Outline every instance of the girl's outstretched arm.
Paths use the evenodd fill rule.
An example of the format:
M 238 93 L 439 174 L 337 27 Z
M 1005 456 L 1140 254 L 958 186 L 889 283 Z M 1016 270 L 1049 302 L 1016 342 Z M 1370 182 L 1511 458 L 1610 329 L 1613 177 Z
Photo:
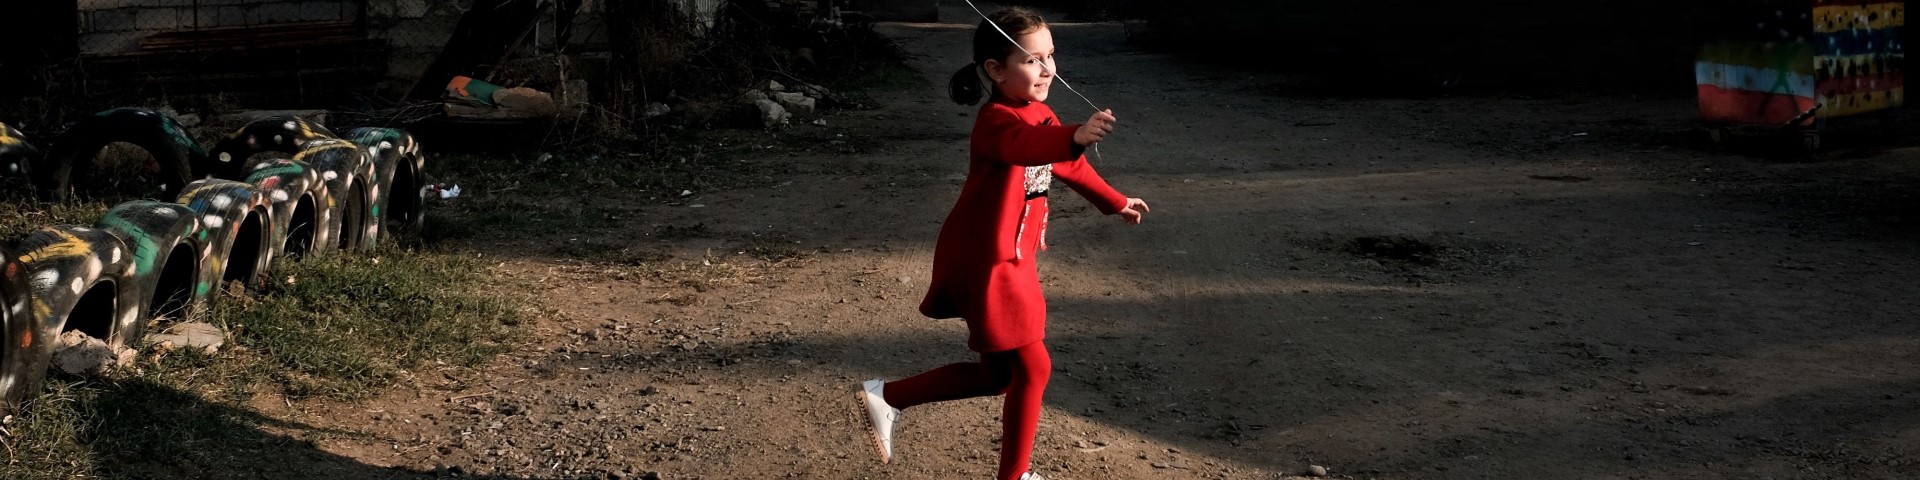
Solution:
M 1020 166 L 1036 166 L 1073 160 L 1079 157 L 1081 148 L 1073 139 L 1080 126 L 1051 124 L 1035 125 L 1029 124 L 1010 108 L 996 104 L 991 104 L 981 110 L 981 116 L 974 130 L 972 144 L 974 149 L 992 152 L 989 156 L 1010 164 Z
M 1085 198 L 1104 214 L 1112 214 L 1121 213 L 1132 205 L 1131 201 L 1138 199 L 1130 199 L 1111 187 L 1097 172 L 1091 164 L 1082 157 L 1071 161 L 1055 163 L 1053 167 L 1053 176 L 1064 183 Z M 1144 209 L 1144 201 L 1140 207 Z

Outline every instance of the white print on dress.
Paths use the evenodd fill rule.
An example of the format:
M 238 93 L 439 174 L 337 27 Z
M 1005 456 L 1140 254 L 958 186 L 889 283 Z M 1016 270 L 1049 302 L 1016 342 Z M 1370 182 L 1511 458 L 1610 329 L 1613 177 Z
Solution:
M 1024 193 L 1029 196 L 1037 194 L 1046 193 L 1049 189 L 1053 179 L 1052 173 L 1053 165 L 1048 163 L 1047 165 L 1025 167 L 1024 172 Z

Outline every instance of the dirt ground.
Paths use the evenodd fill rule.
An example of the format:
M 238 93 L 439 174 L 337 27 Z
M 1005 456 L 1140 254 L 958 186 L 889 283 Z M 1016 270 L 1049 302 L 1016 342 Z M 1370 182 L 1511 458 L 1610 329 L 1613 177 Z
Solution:
M 1049 344 L 1055 363 L 1033 465 L 1050 479 L 1286 478 L 1323 465 L 1336 479 L 1911 478 L 1920 468 L 1920 304 L 1916 141 L 1834 137 L 1820 157 L 1790 162 L 1759 155 L 1777 146 L 1718 152 L 1701 140 L 1689 89 L 1484 92 L 1429 98 L 1342 96 L 1300 86 L 1296 77 L 1185 63 L 1127 46 L 1119 24 L 1055 24 L 1062 73 L 1122 123 L 1094 163 L 1116 188 L 1152 203 L 1144 225 L 1128 226 L 1060 189 L 1041 269 L 1051 309 Z M 435 379 L 368 402 L 264 405 L 265 413 L 308 427 L 265 436 L 287 445 L 284 458 L 228 472 L 243 477 L 367 478 L 466 475 L 493 478 L 987 478 L 995 471 L 998 400 L 976 399 L 911 409 L 897 430 L 897 464 L 880 464 L 853 409 L 857 380 L 898 377 L 969 358 L 963 324 L 918 316 L 936 233 L 962 182 L 971 108 L 945 101 L 945 78 L 964 61 L 971 11 L 944 10 L 951 24 L 883 24 L 929 81 L 879 98 L 883 108 L 838 112 L 777 134 L 743 135 L 767 152 L 741 161 L 781 164 L 789 174 L 770 187 L 697 192 L 672 203 L 618 191 L 581 194 L 620 212 L 614 232 L 472 240 L 516 279 L 536 281 L 559 319 L 536 326 L 536 345 L 504 357 L 480 380 Z M 554 253 L 570 244 L 612 246 L 665 258 L 666 270 L 576 260 Z M 1068 120 L 1092 110 L 1062 87 L 1049 103 Z M 488 185 L 466 185 L 469 196 L 489 196 Z

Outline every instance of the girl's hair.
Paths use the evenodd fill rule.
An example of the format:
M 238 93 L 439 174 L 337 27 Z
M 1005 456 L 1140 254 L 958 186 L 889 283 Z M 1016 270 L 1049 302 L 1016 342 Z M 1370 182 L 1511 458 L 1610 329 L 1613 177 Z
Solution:
M 974 105 L 984 97 L 989 86 L 982 82 L 979 71 L 987 60 L 999 60 L 1003 62 L 1018 47 L 994 28 L 995 23 L 1009 35 L 1017 37 L 1046 26 L 1046 22 L 1038 13 L 1023 7 L 1009 7 L 992 13 L 978 25 L 974 36 L 971 62 L 954 73 L 950 81 L 950 98 L 961 105 Z

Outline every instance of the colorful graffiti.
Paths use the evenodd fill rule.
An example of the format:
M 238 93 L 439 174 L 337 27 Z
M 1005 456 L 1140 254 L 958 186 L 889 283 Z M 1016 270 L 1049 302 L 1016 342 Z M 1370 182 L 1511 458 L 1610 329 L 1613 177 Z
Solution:
M 24 176 L 31 164 L 39 161 L 41 154 L 21 133 L 6 125 L 0 123 L 0 175 L 13 176 Z
M 1904 61 L 1904 45 L 1897 32 L 1904 23 L 1904 3 L 1855 0 L 1817 0 L 1806 9 L 1762 9 L 1728 15 L 1717 40 L 1702 46 L 1695 63 L 1697 93 L 1703 121 L 1724 125 L 1813 126 L 1820 120 L 1886 110 L 1902 105 L 1904 92 L 1900 63 Z
M 90 162 L 108 143 L 127 142 L 147 150 L 159 164 L 159 189 L 174 201 L 137 200 L 116 205 L 94 226 L 42 227 L 14 244 L 13 252 L 0 251 L 0 317 L 6 337 L 0 347 L 0 411 L 16 406 L 43 382 L 58 335 L 75 329 L 115 346 L 138 347 L 149 324 L 164 318 L 180 318 L 206 306 L 222 286 L 259 287 L 272 261 L 336 250 L 365 250 L 376 245 L 389 212 L 397 212 L 400 228 L 418 228 L 422 213 L 424 159 L 413 137 L 401 130 L 378 128 L 354 129 L 350 140 L 336 138 L 324 126 L 286 116 L 253 122 L 218 143 L 209 157 L 172 119 L 146 109 L 124 108 L 97 113 L 62 133 L 44 157 L 15 130 L 0 123 L 0 174 L 28 178 L 43 201 L 63 201 L 74 197 Z M 291 154 L 293 158 L 253 158 L 269 150 Z M 409 192 L 392 200 L 382 192 Z

